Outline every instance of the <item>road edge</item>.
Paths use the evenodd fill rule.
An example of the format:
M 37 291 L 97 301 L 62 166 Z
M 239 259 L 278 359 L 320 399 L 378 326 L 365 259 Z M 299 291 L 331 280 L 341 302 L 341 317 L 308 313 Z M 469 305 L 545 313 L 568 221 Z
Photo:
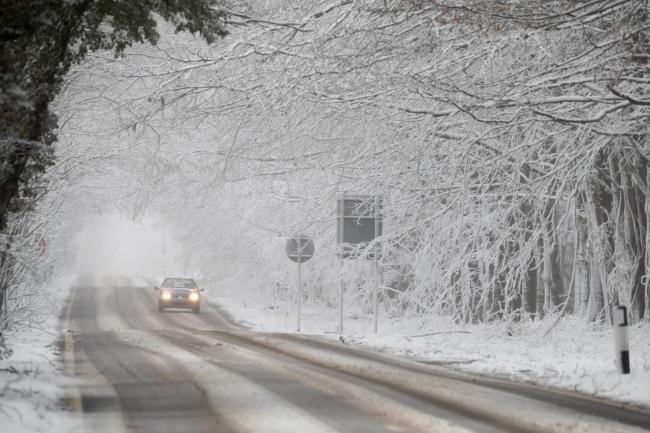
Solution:
M 533 378 L 520 378 L 513 376 L 469 371 L 444 365 L 439 365 L 426 359 L 393 353 L 383 352 L 363 343 L 351 346 L 320 334 L 311 334 L 287 332 L 271 332 L 256 328 L 243 318 L 238 318 L 227 307 L 211 299 L 209 304 L 217 310 L 224 319 L 242 330 L 248 330 L 271 335 L 278 335 L 329 344 L 335 347 L 356 350 L 382 357 L 386 357 L 401 361 L 414 363 L 424 369 L 430 370 L 433 374 L 437 373 L 449 376 L 457 376 L 457 379 L 482 384 L 486 386 L 512 392 L 517 392 L 516 388 L 529 392 L 556 396 L 567 399 L 573 399 L 607 406 L 613 409 L 633 412 L 641 416 L 646 416 L 650 418 L 650 405 L 638 404 L 590 394 L 576 390 L 541 383 Z

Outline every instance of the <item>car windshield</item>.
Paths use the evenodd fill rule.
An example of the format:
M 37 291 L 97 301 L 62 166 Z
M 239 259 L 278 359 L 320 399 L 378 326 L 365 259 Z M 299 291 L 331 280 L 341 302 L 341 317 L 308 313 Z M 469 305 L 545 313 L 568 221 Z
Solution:
M 195 282 L 193 279 L 177 278 L 168 278 L 163 281 L 162 286 L 166 288 L 181 288 L 194 289 L 197 287 Z

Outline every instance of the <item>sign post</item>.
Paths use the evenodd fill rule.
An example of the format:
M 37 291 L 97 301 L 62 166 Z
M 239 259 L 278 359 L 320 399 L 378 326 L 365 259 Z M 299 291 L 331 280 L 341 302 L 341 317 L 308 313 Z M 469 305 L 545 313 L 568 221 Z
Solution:
M 302 263 L 300 249 L 298 249 L 298 255 L 297 253 L 298 258 L 297 267 L 297 332 L 301 332 L 301 320 L 302 290 L 301 261 Z
M 377 241 L 366 255 L 362 256 L 362 252 L 368 245 L 382 235 L 383 224 L 382 213 L 383 202 L 380 196 L 366 195 L 353 195 L 343 194 L 337 198 L 337 242 L 339 246 L 339 254 L 341 267 L 339 321 L 339 332 L 343 333 L 344 288 L 342 267 L 344 259 L 357 259 L 363 257 L 374 261 L 373 266 L 375 280 L 372 298 L 374 319 L 373 324 L 374 332 L 377 333 L 378 323 L 378 297 L 380 278 L 380 269 L 381 245 Z
M 344 240 L 344 229 L 345 227 L 343 214 L 344 216 L 344 197 L 342 196 L 339 202 L 340 216 L 339 218 L 338 243 L 340 247 L 340 258 L 339 262 L 340 268 L 339 273 L 340 283 L 340 296 L 339 319 L 339 333 L 343 333 L 344 331 L 344 280 L 343 274 L 344 258 L 343 244 Z
M 374 333 L 378 333 L 378 300 L 379 282 L 380 262 L 379 264 L 380 247 L 379 243 L 375 242 L 374 247 L 374 270 L 375 284 L 373 292 L 373 312 L 374 318 L 373 323 Z M 375 212 L 374 217 L 374 228 L 375 238 L 379 235 L 380 214 L 379 213 L 379 197 L 375 196 L 374 208 Z
M 288 239 L 285 245 L 285 250 L 289 259 L 297 263 L 297 332 L 301 332 L 301 320 L 302 298 L 302 277 L 301 264 L 307 261 L 312 257 L 315 250 L 313 240 L 306 235 L 298 234 Z

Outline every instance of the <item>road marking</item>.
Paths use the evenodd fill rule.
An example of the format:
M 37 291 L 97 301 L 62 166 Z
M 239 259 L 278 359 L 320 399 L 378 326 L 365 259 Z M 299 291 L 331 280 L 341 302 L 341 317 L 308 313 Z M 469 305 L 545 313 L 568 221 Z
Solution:
M 94 366 L 80 347 L 75 342 L 80 333 L 72 317 L 72 306 L 76 301 L 78 289 L 75 283 L 71 288 L 65 317 L 64 356 L 64 373 L 70 377 L 83 381 L 82 384 L 71 386 L 67 393 L 68 404 L 80 418 L 85 431 L 91 432 L 114 433 L 123 433 L 127 431 L 121 412 L 91 413 L 84 412 L 84 406 L 83 402 L 84 396 L 90 396 L 94 398 L 105 398 L 117 400 L 117 395 L 113 387 L 108 381 Z
M 71 377 L 75 377 L 74 332 L 70 325 L 70 317 L 76 291 L 75 285 L 74 284 L 70 291 L 64 321 L 64 351 L 63 355 L 64 369 L 65 376 Z M 76 414 L 81 414 L 82 412 L 81 394 L 78 386 L 70 386 L 66 393 L 66 402 L 69 408 Z

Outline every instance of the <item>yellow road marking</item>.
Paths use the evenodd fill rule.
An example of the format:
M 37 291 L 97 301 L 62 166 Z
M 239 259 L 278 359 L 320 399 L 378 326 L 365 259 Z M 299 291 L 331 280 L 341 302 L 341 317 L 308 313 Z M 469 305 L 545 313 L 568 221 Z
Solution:
M 74 284 L 70 292 L 64 324 L 64 351 L 63 355 L 64 367 L 64 371 L 67 376 L 71 377 L 75 377 L 75 334 L 70 328 L 70 319 L 72 306 L 75 293 Z M 82 406 L 81 395 L 79 387 L 75 385 L 68 390 L 67 395 L 67 404 L 75 413 L 82 413 L 83 409 Z

